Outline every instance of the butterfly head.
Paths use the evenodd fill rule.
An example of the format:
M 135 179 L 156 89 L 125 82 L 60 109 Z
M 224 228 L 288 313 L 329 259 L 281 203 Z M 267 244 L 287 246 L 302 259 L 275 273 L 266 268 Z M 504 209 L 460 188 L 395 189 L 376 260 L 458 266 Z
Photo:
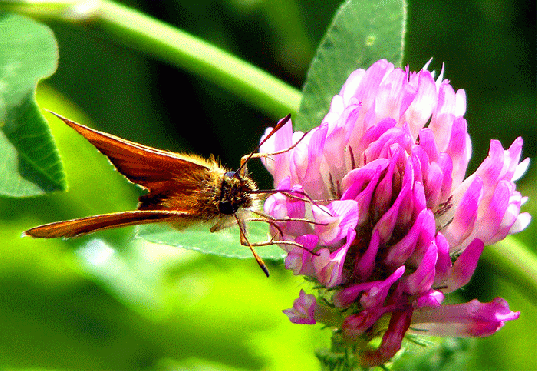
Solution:
M 253 180 L 247 176 L 240 175 L 240 172 L 230 171 L 225 173 L 221 183 L 220 196 L 218 203 L 218 210 L 225 215 L 233 215 L 241 208 L 248 208 L 252 206 L 254 201 L 252 193 L 256 191 L 257 188 Z

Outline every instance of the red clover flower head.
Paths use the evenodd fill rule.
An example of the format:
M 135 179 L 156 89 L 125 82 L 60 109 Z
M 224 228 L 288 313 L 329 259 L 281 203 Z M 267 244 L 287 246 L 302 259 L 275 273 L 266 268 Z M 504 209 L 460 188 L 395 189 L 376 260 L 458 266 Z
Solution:
M 331 103 L 330 109 L 320 125 L 312 130 L 291 150 L 264 160 L 265 165 L 274 178 L 275 188 L 288 191 L 270 196 L 264 204 L 264 212 L 277 219 L 304 218 L 316 223 L 296 221 L 279 222 L 273 233 L 283 235 L 279 240 L 294 241 L 303 246 L 281 245 L 287 252 L 286 267 L 317 282 L 321 288 L 317 297 L 301 291 L 292 309 L 284 311 L 293 323 L 308 324 L 322 322 L 339 329 L 343 340 L 351 343 L 383 336 L 379 348 L 362 349 L 358 355 L 363 365 L 380 365 L 389 360 L 401 347 L 401 341 L 408 331 L 435 336 L 485 336 L 493 334 L 507 321 L 519 318 L 503 299 L 498 298 L 489 303 L 481 303 L 475 300 L 463 304 L 443 305 L 444 296 L 468 283 L 475 269 L 483 248 L 525 228 L 531 219 L 528 213 L 519 213 L 526 200 L 516 189 L 514 182 L 525 172 L 530 159 L 520 162 L 523 140 L 518 137 L 506 151 L 497 140 L 491 140 L 489 155 L 471 176 L 464 178 L 471 155 L 471 143 L 465 118 L 466 96 L 463 90 L 455 91 L 441 71 L 437 80 L 427 67 L 416 73 L 397 68 L 385 60 L 380 60 L 366 70 L 360 69 L 353 72 Z M 294 131 L 290 121 L 261 146 L 261 152 L 271 153 L 287 149 L 303 135 Z M 288 195 L 290 191 L 308 195 L 315 202 L 307 202 Z

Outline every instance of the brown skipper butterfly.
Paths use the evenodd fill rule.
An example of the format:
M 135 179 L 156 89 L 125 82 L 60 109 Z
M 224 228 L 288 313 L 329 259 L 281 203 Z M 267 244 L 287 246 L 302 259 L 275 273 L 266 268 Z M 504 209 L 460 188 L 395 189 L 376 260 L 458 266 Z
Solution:
M 200 222 L 215 222 L 209 231 L 214 232 L 235 224 L 239 226 L 241 244 L 249 247 L 256 260 L 268 278 L 269 273 L 265 264 L 253 247 L 279 243 L 297 244 L 291 241 L 269 241 L 252 244 L 248 241 L 247 234 L 246 221 L 251 220 L 265 221 L 277 227 L 275 221 L 254 210 L 260 194 L 265 193 L 286 192 L 274 190 L 263 191 L 258 189 L 254 181 L 248 176 L 246 164 L 250 159 L 264 157 L 285 152 L 296 146 L 301 139 L 288 149 L 276 153 L 268 154 L 253 152 L 243 157 L 238 171 L 231 171 L 223 167 L 212 157 L 205 159 L 198 156 L 165 151 L 126 140 L 113 135 L 95 130 L 70 120 L 56 113 L 49 111 L 84 137 L 109 159 L 118 171 L 130 181 L 146 189 L 147 193 L 139 198 L 139 204 L 136 210 L 112 213 L 56 222 L 35 227 L 25 231 L 24 235 L 41 238 L 75 237 L 106 229 L 160 222 L 167 222 L 179 230 Z M 289 121 L 290 114 L 279 122 L 270 133 L 264 138 L 262 143 Z M 288 195 L 302 199 L 310 199 L 307 195 Z M 251 211 L 262 218 L 247 218 Z

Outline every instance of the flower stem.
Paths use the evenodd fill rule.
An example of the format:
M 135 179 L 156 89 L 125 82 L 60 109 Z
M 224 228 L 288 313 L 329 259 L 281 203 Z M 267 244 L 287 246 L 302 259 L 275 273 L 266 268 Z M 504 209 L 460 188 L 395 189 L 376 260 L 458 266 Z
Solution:
M 200 39 L 128 7 L 109 1 L 102 1 L 97 14 L 97 21 L 102 27 L 115 36 L 117 41 L 127 46 L 153 55 L 165 61 L 199 75 L 236 94 L 252 105 L 276 117 L 280 117 L 287 113 L 295 114 L 298 109 L 301 97 L 301 93 L 296 89 L 256 67 Z
M 526 248 L 523 243 L 509 235 L 507 238 L 499 242 L 494 246 L 490 246 L 485 249 L 483 256 L 485 260 L 494 265 L 496 271 L 500 273 L 502 277 L 515 284 L 519 287 L 519 291 L 535 304 L 537 304 L 537 257 Z
M 276 118 L 280 118 L 289 113 L 296 115 L 302 95 L 300 91 L 257 67 L 209 43 L 127 6 L 120 5 L 112 1 L 103 0 L 87 1 L 63 0 L 15 2 L 0 0 L 0 10 L 13 11 L 44 19 L 59 19 L 71 22 L 95 22 L 112 35 L 115 41 L 129 47 L 152 55 L 162 60 L 198 75 L 232 92 L 253 106 L 262 110 Z

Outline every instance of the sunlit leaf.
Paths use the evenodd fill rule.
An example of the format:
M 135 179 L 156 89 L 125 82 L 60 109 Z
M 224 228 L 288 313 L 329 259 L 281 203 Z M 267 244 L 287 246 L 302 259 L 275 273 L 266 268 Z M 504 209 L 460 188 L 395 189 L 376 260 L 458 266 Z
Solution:
M 367 68 L 379 59 L 386 59 L 400 67 L 402 59 L 406 18 L 406 4 L 404 0 L 371 1 L 367 0 L 349 0 L 342 5 L 335 16 L 322 41 L 310 66 L 303 90 L 303 95 L 298 114 L 294 122 L 294 127 L 300 130 L 307 130 L 320 124 L 322 119 L 328 111 L 332 97 L 338 93 L 346 79 L 353 70 L 360 68 Z
M 212 233 L 209 231 L 210 225 L 205 223 L 179 231 L 168 226 L 160 224 L 153 224 L 140 226 L 138 230 L 138 236 L 151 242 L 193 250 L 216 255 L 234 258 L 253 258 L 249 248 L 240 244 L 239 230 L 238 227 L 233 227 Z M 248 225 L 248 235 L 251 242 L 260 242 L 268 240 L 268 228 L 266 223 L 258 222 L 253 222 Z M 284 252 L 280 247 L 273 245 L 256 247 L 256 251 L 263 259 L 270 260 L 281 260 L 284 256 Z
M 35 90 L 38 81 L 51 75 L 56 69 L 58 61 L 58 48 L 52 32 L 48 27 L 18 15 L 0 14 L 0 195 L 15 197 L 34 196 L 54 191 L 65 190 L 66 186 L 64 174 L 57 150 L 45 120 L 39 112 L 35 97 Z

